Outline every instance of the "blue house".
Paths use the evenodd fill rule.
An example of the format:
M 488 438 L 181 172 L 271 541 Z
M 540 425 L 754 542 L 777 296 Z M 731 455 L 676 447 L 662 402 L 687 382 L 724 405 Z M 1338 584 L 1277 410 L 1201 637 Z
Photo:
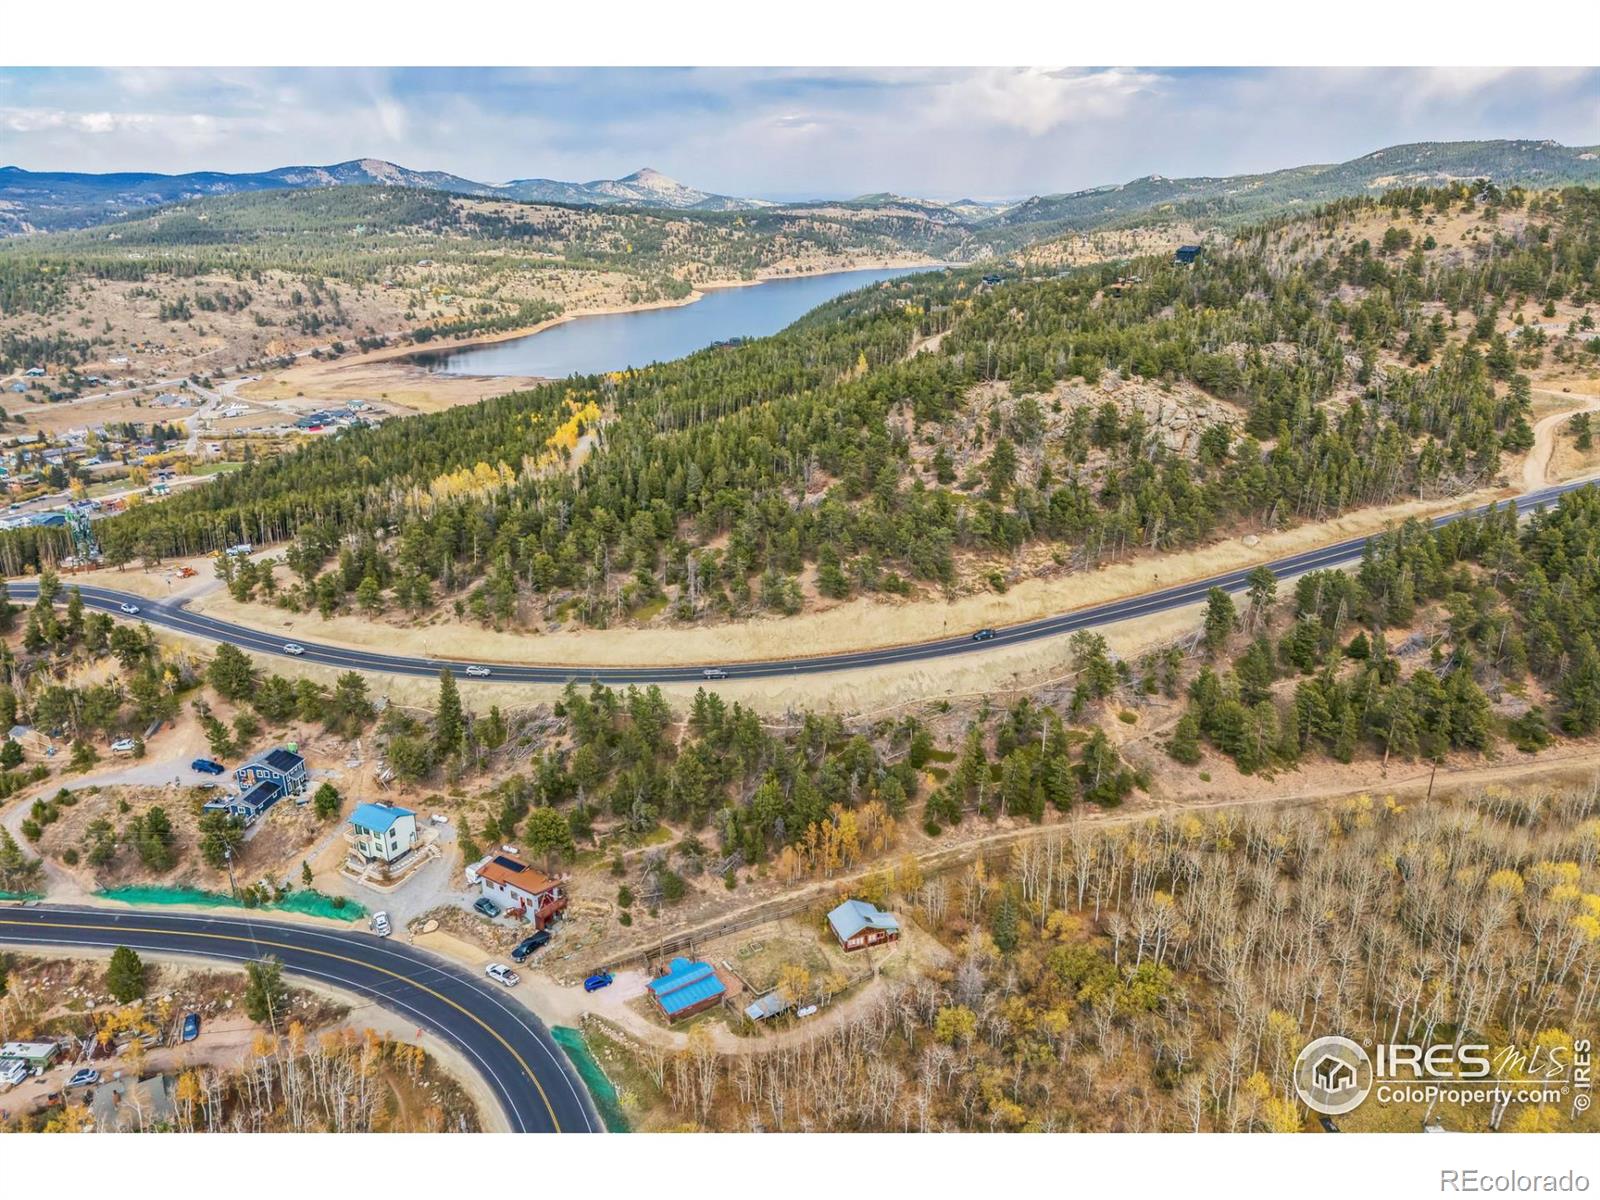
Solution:
M 1198 245 L 1183 245 L 1176 250 L 1174 256 L 1174 264 L 1179 265 L 1192 265 L 1201 255 L 1202 247 Z
M 305 761 L 296 751 L 280 747 L 257 755 L 235 770 L 234 774 L 242 793 L 248 794 L 263 783 L 272 784 L 277 790 L 277 798 L 304 793 L 308 785 L 308 774 Z
M 258 818 L 275 803 L 287 796 L 303 794 L 308 787 L 308 773 L 303 757 L 287 748 L 275 748 L 253 758 L 235 770 L 234 774 L 239 786 L 239 794 L 219 797 L 203 805 L 204 810 L 226 812 L 249 824 Z
M 650 982 L 647 989 L 664 1016 L 671 1022 L 702 1011 L 719 1003 L 726 993 L 726 988 L 711 964 L 678 957 L 672 959 L 668 971 Z

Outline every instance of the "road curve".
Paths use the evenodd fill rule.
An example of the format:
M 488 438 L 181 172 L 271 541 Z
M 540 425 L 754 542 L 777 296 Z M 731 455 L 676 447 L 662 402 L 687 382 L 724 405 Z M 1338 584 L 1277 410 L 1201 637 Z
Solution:
M 271 954 L 282 962 L 287 973 L 363 995 L 450 1043 L 478 1073 L 499 1104 L 512 1132 L 599 1132 L 604 1129 L 575 1070 L 540 1020 L 493 984 L 423 951 L 362 932 L 333 930 L 265 919 L 42 905 L 26 906 L 0 906 L 0 945 L 129 948 L 245 963 Z
M 756 679 L 810 674 L 932 660 L 1024 643 L 1197 603 L 1213 586 L 1236 592 L 1245 588 L 1250 567 L 1151 592 L 996 629 L 994 638 L 979 642 L 964 636 L 830 655 L 717 663 L 728 679 Z M 183 600 L 162 602 L 90 584 L 77 584 L 87 608 L 118 614 L 123 603 L 139 606 L 139 620 L 206 640 L 230 642 L 244 650 L 267 655 L 283 655 L 284 639 L 273 634 L 188 611 Z M 702 666 L 622 666 L 542 665 L 493 662 L 493 675 L 480 682 L 564 684 L 568 682 L 645 683 L 699 682 L 704 678 Z M 459 672 L 466 661 L 394 655 L 303 641 L 303 659 L 336 668 L 419 677 L 435 676 L 443 666 Z M 1362 536 L 1265 563 L 1281 580 L 1317 569 L 1345 566 L 1358 560 L 1369 538 Z M 1514 498 L 1523 513 L 1551 503 L 1567 492 L 1597 483 L 1591 479 L 1542 488 Z M 35 579 L 19 579 L 8 583 L 13 599 L 32 600 L 38 595 Z M 1433 528 L 1489 511 L 1486 505 L 1432 518 Z

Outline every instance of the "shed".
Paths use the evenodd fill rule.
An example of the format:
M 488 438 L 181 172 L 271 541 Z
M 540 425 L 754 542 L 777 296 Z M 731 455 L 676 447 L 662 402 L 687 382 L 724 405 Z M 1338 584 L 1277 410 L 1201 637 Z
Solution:
M 649 992 L 660 1010 L 670 1022 L 695 1014 L 720 1002 L 727 989 L 710 964 L 681 957 L 672 959 L 667 971 L 648 985 Z
M 776 1016 L 793 1006 L 776 990 L 760 998 L 745 1008 L 744 1013 L 751 1021 L 758 1021 Z

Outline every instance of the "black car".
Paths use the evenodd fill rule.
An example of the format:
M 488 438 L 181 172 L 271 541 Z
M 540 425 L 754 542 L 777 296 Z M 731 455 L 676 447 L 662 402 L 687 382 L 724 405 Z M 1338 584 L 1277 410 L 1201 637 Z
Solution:
M 537 950 L 548 943 L 552 935 L 548 929 L 538 931 L 518 944 L 511 953 L 512 959 L 518 963 L 524 962 Z
M 977 631 L 973 634 L 971 640 L 975 642 L 980 642 L 992 640 L 996 637 L 996 631 L 991 628 L 985 628 Z

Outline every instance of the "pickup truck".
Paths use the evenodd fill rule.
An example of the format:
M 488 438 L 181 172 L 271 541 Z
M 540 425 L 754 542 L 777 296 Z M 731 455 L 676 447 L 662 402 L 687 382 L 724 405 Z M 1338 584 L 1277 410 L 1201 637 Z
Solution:
M 204 758 L 198 758 L 190 763 L 190 767 L 194 771 L 210 775 L 222 775 L 226 770 L 223 764 Z

